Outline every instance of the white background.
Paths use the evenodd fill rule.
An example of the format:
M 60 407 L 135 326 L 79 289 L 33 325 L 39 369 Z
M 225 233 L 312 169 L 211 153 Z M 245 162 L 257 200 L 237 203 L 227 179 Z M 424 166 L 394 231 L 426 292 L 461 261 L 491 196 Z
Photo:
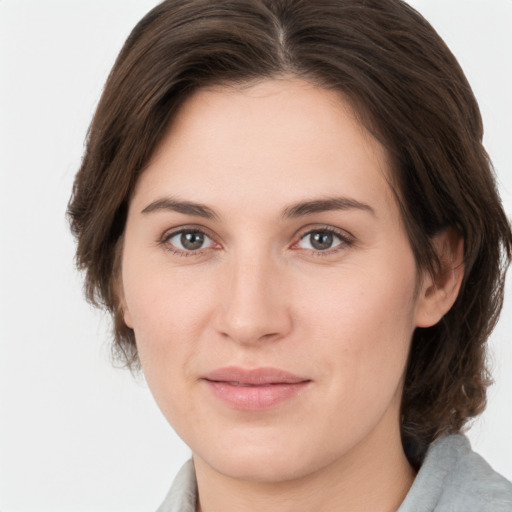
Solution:
M 87 128 L 109 69 L 131 28 L 157 2 L 149 0 L 0 0 L 0 509 L 4 511 L 144 511 L 156 509 L 181 464 L 190 453 L 173 432 L 157 408 L 142 378 L 137 383 L 128 372 L 109 366 L 109 324 L 106 318 L 86 304 L 81 295 L 81 279 L 73 267 L 74 244 L 64 217 L 74 175 L 79 166 Z M 440 32 L 459 59 L 480 102 L 486 128 L 486 145 L 495 163 L 507 214 L 512 213 L 512 0 L 416 0 L 412 2 Z M 512 480 L 512 344 L 510 338 L 512 305 L 509 285 L 504 315 L 490 342 L 496 383 L 491 389 L 488 409 L 470 432 L 471 443 L 499 471 Z

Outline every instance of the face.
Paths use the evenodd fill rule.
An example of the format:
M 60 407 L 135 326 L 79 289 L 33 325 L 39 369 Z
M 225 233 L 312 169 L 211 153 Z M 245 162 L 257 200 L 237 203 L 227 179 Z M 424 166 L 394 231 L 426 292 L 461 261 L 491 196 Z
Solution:
M 399 436 L 399 412 L 402 384 L 411 337 L 422 311 L 416 264 L 388 182 L 391 173 L 384 148 L 363 129 L 347 102 L 340 95 L 296 79 L 265 81 L 244 89 L 211 89 L 198 91 L 182 107 L 148 167 L 139 179 L 129 209 L 122 260 L 122 302 L 126 324 L 133 328 L 144 373 L 155 398 L 168 421 L 191 448 L 197 461 L 220 473 L 250 480 L 273 481 L 299 477 L 345 459 L 366 447 Z

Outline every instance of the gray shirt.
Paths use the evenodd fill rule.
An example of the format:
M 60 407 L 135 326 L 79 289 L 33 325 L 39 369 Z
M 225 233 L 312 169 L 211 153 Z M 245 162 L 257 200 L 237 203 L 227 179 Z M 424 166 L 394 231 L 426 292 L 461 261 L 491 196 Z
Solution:
M 405 499 L 397 512 L 512 512 L 512 483 L 494 471 L 481 456 L 473 452 L 467 438 L 460 434 L 441 437 L 433 442 L 428 449 L 425 459 Z M 197 499 L 197 487 L 193 463 L 190 459 L 180 470 L 165 500 L 157 512 L 195 512 Z

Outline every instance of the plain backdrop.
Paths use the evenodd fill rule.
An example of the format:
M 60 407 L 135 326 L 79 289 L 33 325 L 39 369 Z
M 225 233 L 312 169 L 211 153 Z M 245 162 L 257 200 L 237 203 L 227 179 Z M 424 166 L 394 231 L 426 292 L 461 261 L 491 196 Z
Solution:
M 83 301 L 80 275 L 73 269 L 74 242 L 68 231 L 65 212 L 74 175 L 80 163 L 86 131 L 109 70 L 128 33 L 143 14 L 158 2 L 149 0 L 0 0 L 0 511 L 20 511 L 114 511 L 133 512 L 156 510 L 179 467 L 190 455 L 188 448 L 178 439 L 157 408 L 142 378 L 135 381 L 127 371 L 112 368 L 109 361 L 109 321 Z M 462 64 L 480 103 L 486 128 L 485 142 L 496 168 L 506 211 L 512 213 L 512 0 L 416 0 L 411 2 L 440 32 Z M 503 317 L 491 339 L 490 350 L 496 384 L 490 389 L 488 409 L 468 433 L 475 448 L 500 472 L 512 480 L 512 344 L 510 340 L 512 303 L 509 284 Z

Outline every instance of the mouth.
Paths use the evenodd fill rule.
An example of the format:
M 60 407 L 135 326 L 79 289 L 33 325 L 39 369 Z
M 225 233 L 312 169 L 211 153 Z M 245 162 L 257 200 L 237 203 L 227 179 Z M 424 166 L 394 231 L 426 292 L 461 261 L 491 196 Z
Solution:
M 280 369 L 265 367 L 253 369 L 245 369 L 237 367 L 227 367 L 214 370 L 201 378 L 216 398 L 220 400 L 223 404 L 235 409 L 247 411 L 258 411 L 270 408 L 295 397 L 308 387 L 312 380 Z

